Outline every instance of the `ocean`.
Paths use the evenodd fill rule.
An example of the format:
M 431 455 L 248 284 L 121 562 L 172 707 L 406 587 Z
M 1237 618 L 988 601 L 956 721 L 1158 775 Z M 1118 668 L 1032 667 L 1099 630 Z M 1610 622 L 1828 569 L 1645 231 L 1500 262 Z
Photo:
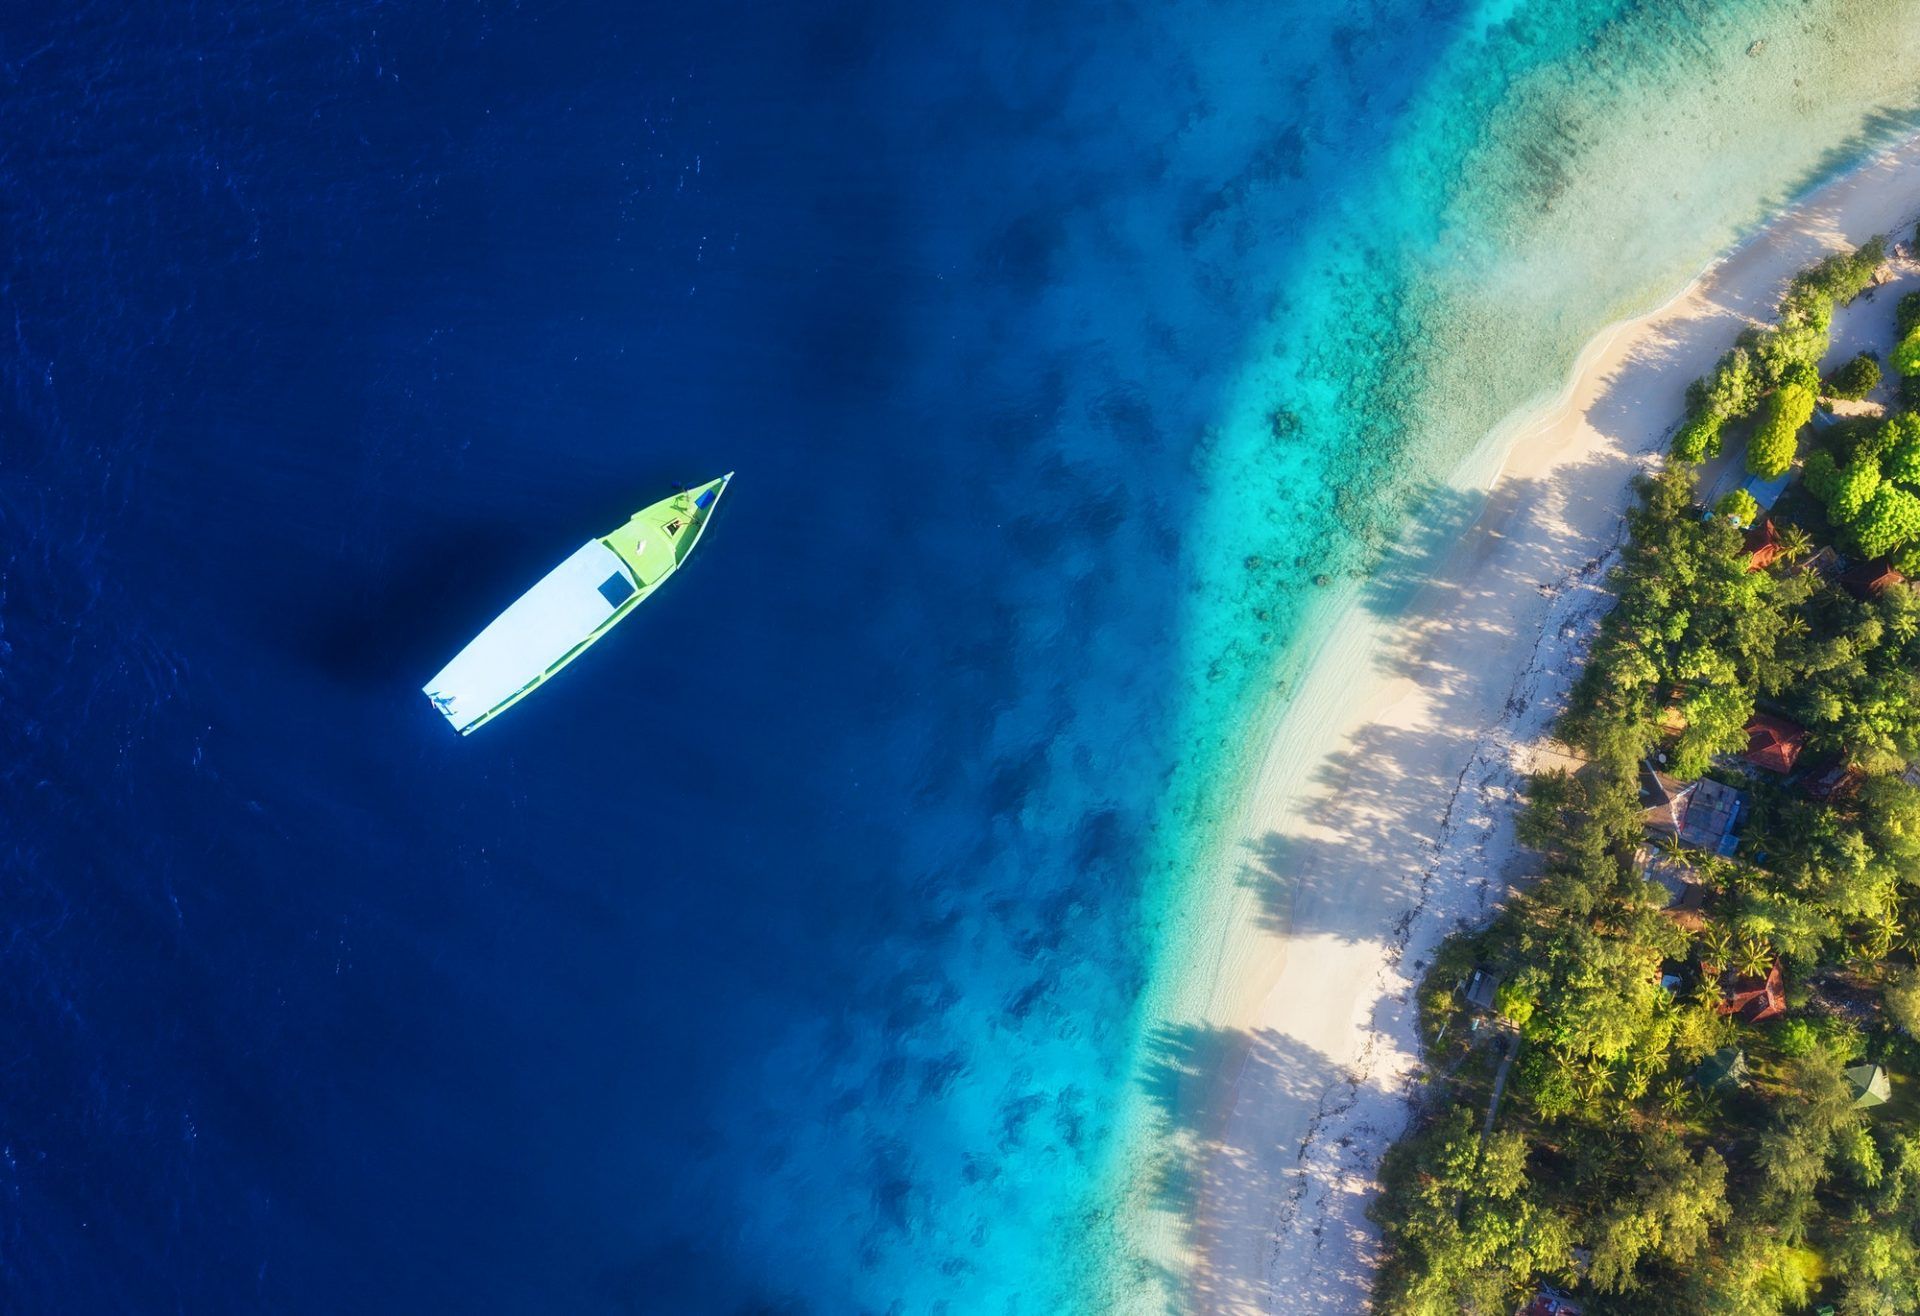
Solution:
M 1063 1313 L 1177 1307 L 1179 1281 L 1133 1235 L 1167 1119 L 1143 1044 L 1205 968 L 1189 955 L 1212 829 L 1235 808 L 1240 771 L 1342 597 L 1400 598 L 1388 551 L 1464 515 L 1506 418 L 1552 394 L 1596 329 L 1660 300 L 1784 201 L 1914 127 L 1920 24 L 1904 3 L 1087 3 L 973 4 L 93 3 L 0 14 L 0 773 L 0 1308 L 21 1312 Z M 547 567 L 645 502 L 730 469 L 739 475 L 688 569 L 550 687 L 467 741 L 450 733 L 418 686 Z

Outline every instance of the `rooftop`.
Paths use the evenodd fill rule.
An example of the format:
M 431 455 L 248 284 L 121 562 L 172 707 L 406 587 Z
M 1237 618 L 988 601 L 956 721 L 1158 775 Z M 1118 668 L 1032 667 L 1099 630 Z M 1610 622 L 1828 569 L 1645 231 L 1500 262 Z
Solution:
M 1483 968 L 1475 968 L 1466 983 L 1465 996 L 1469 1004 L 1481 1010 L 1492 1011 L 1495 1006 L 1495 993 L 1500 981 L 1498 976 Z
M 1764 770 L 1780 774 L 1789 773 L 1802 752 L 1808 734 L 1806 729 L 1788 719 L 1758 712 L 1747 724 L 1748 746 L 1744 756 L 1746 761 Z
M 1756 524 L 1747 530 L 1744 539 L 1744 550 L 1748 557 L 1747 567 L 1749 571 L 1759 571 L 1773 564 L 1780 555 L 1781 548 L 1776 527 L 1770 517 L 1762 517 Z
M 1858 598 L 1866 599 L 1882 592 L 1889 587 L 1904 583 L 1905 577 L 1893 567 L 1888 559 L 1881 558 L 1855 564 L 1837 576 L 1839 583 Z
M 1741 976 L 1735 978 L 1732 989 L 1720 1006 L 1720 1013 L 1737 1015 L 1746 1023 L 1757 1024 L 1785 1014 L 1784 973 L 1776 960 L 1764 978 Z
M 1732 854 L 1735 841 L 1734 831 L 1744 800 L 1742 792 L 1707 777 L 1684 783 L 1646 763 L 1642 766 L 1640 799 L 1644 810 L 1643 824 L 1649 831 L 1675 836 L 1683 846 L 1719 854 Z
M 1852 793 L 1865 778 L 1865 774 L 1841 760 L 1817 772 L 1803 778 L 1802 783 L 1807 794 L 1814 799 L 1823 800 L 1842 798 Z
M 1700 1063 L 1694 1074 L 1695 1081 L 1700 1087 L 1711 1090 L 1715 1088 L 1744 1086 L 1749 1080 L 1749 1071 L 1744 1052 L 1736 1046 L 1727 1046 L 1719 1049 Z
M 1704 906 L 1707 890 L 1692 867 L 1679 858 L 1649 846 L 1642 846 L 1636 851 L 1635 860 L 1644 878 L 1663 887 L 1668 894 L 1667 909 L 1671 911 L 1694 911 Z
M 1865 1063 L 1848 1068 L 1843 1071 L 1853 1098 L 1852 1107 L 1863 1109 L 1885 1104 L 1891 1098 L 1891 1085 L 1886 1071 L 1877 1065 Z

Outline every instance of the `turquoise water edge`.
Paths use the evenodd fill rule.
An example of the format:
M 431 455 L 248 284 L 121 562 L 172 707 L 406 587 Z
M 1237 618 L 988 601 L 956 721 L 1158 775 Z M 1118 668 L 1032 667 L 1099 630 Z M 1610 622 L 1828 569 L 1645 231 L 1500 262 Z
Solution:
M 0 1108 L 0 1307 L 18 1311 L 1099 1313 L 1179 1310 L 1181 1274 L 1145 1237 L 1176 1202 L 1155 1190 L 1178 1111 L 1151 1038 L 1182 1021 L 1222 842 L 1274 723 L 1345 608 L 1391 612 L 1420 579 L 1420 546 L 1473 515 L 1472 482 L 1503 419 L 1554 394 L 1597 329 L 1660 301 L 1791 198 L 1917 127 L 1920 7 L 1890 0 L 1205 2 L 481 7 L 268 4 L 0 17 L 0 100 L 19 127 L 3 167 L 12 346 L 0 351 L 0 796 L 5 1010 L 21 1039 Z M 740 473 L 686 572 L 536 697 L 463 743 L 417 693 L 460 644 L 584 535 L 719 469 Z
M 1391 611 L 1418 585 L 1423 551 L 1441 548 L 1470 515 L 1501 422 L 1547 402 L 1561 387 L 1581 346 L 1606 325 L 1655 307 L 1786 203 L 1920 127 L 1914 81 L 1899 72 L 1920 49 L 1911 9 L 1735 5 L 1533 7 L 1500 2 L 1463 13 L 1413 61 L 1388 38 L 1287 21 L 1284 49 L 1248 40 L 1244 12 L 1187 49 L 1212 114 L 1185 140 L 1195 163 L 1229 153 L 1225 140 L 1259 143 L 1198 226 L 1177 212 L 1160 214 L 1161 232 L 1183 218 L 1186 286 L 1169 299 L 1218 298 L 1216 325 L 1240 339 L 1185 392 L 1199 436 L 1190 461 L 1202 488 L 1183 539 L 1188 598 L 1179 625 L 1184 693 L 1169 724 L 1175 765 L 1166 782 L 1154 880 L 1143 900 L 1151 972 L 1137 1012 L 1131 1073 L 1138 1097 L 1108 1143 L 1101 1206 L 1132 1202 L 1115 1234 L 1094 1233 L 1079 1291 L 1089 1310 L 1178 1308 L 1181 1281 L 1127 1235 L 1154 1212 L 1160 1141 L 1180 1119 L 1146 1038 L 1179 1019 L 1205 965 L 1187 959 L 1207 933 L 1185 921 L 1237 867 L 1217 857 L 1266 738 L 1329 627 L 1357 606 Z M 1287 59 L 1328 98 L 1320 113 L 1280 128 L 1258 88 L 1287 81 Z

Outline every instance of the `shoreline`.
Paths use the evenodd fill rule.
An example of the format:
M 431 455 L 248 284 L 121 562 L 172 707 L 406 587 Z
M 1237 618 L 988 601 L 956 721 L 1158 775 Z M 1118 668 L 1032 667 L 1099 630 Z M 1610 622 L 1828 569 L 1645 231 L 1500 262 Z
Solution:
M 1377 1236 L 1364 1216 L 1380 1156 L 1404 1126 L 1419 1070 L 1413 990 L 1434 948 L 1459 922 L 1483 917 L 1525 865 L 1510 828 L 1530 749 L 1547 731 L 1610 597 L 1604 589 L 1607 567 L 1623 536 L 1632 475 L 1658 463 L 1690 381 L 1708 371 L 1745 322 L 1768 317 L 1788 277 L 1823 254 L 1883 231 L 1903 240 L 1920 206 L 1920 135 L 1884 150 L 1798 199 L 1651 312 L 1606 326 L 1584 346 L 1558 395 L 1498 426 L 1449 481 L 1462 525 L 1427 562 L 1408 552 L 1423 582 L 1399 611 L 1373 614 L 1357 597 L 1313 653 L 1287 707 L 1262 731 L 1243 803 L 1211 852 L 1216 896 L 1167 1033 L 1163 1062 L 1179 1072 L 1175 1147 L 1184 1188 L 1180 1213 L 1163 1212 L 1150 1243 L 1185 1275 L 1188 1304 L 1204 1313 L 1345 1312 L 1366 1308 Z M 1443 505 L 1428 517 L 1441 532 L 1449 525 Z

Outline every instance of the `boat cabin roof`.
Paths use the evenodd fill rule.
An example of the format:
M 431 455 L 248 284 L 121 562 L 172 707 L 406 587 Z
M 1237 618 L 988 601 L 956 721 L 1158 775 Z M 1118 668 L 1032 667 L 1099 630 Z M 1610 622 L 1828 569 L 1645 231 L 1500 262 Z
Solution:
M 542 676 L 605 625 L 640 588 L 623 558 L 598 538 L 580 547 L 497 617 L 425 686 L 425 692 L 454 725 L 463 731 Z

